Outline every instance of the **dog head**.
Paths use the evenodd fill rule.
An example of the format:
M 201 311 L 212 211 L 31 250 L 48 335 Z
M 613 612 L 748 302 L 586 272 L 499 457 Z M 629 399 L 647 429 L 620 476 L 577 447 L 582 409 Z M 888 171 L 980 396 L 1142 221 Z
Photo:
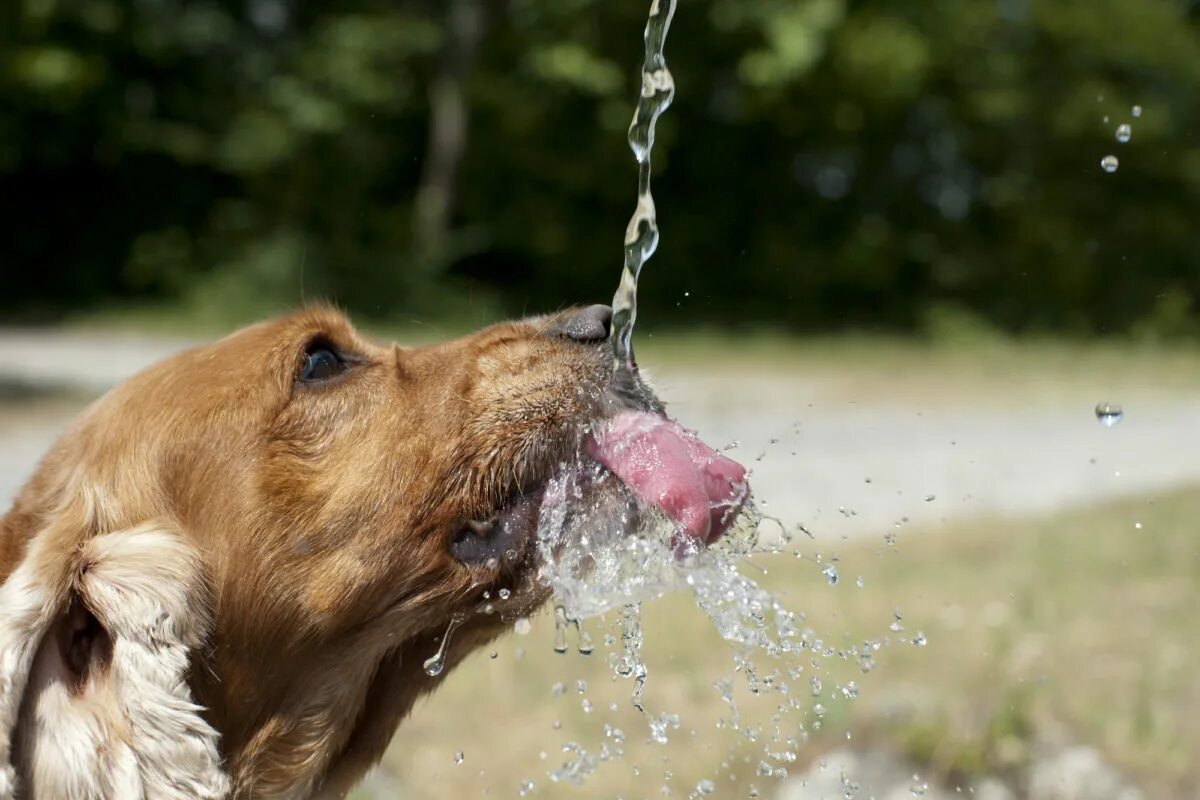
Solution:
M 464 616 L 486 596 L 494 599 L 495 614 L 470 614 L 445 656 L 451 665 L 543 598 L 530 579 L 539 494 L 556 463 L 577 449 L 586 424 L 622 401 L 612 387 L 607 308 L 597 307 L 492 327 L 460 340 L 419 348 L 379 345 L 358 334 L 340 313 L 314 309 L 245 329 L 217 343 L 180 354 L 133 378 L 93 405 L 50 452 L 0 530 L 0 572 L 13 610 L 7 635 L 15 661 L 7 670 L 8 723 L 50 710 L 46 674 L 66 699 L 96 692 L 119 671 L 121 598 L 100 566 L 115 561 L 105 542 L 130 549 L 130 531 L 156 546 L 158 571 L 175 574 L 171 626 L 190 629 L 172 642 L 188 655 L 176 675 L 207 708 L 203 722 L 221 733 L 221 749 L 234 780 L 265 794 L 321 784 L 347 751 L 364 764 L 385 744 L 396 721 L 434 680 L 420 669 L 452 620 Z M 17 709 L 22 688 L 40 691 L 42 706 Z M 31 743 L 19 754 L 33 775 L 40 755 Z M 23 688 L 24 674 L 37 662 L 39 678 Z
M 602 483 L 624 485 L 618 501 L 630 506 L 639 492 L 675 520 L 688 542 L 712 541 L 741 501 L 733 491 L 745 474 L 662 416 L 656 400 L 628 370 L 613 371 L 607 306 L 493 326 L 465 338 L 417 349 L 377 344 L 358 334 L 341 314 L 322 307 L 268 322 L 166 360 L 118 387 L 88 409 L 55 445 L 0 525 L 0 766 L 0 800 L 9 798 L 19 777 L 28 796 L 295 797 L 341 794 L 377 759 L 414 701 L 469 652 L 542 602 L 535 533 L 559 464 L 581 458 L 610 471 Z

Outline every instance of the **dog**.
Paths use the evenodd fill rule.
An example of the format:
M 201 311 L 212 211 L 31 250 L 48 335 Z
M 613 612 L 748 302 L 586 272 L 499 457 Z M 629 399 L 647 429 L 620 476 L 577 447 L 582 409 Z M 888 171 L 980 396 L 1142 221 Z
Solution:
M 139 798 L 341 798 L 379 758 L 413 703 L 465 657 L 542 603 L 548 591 L 535 580 L 538 553 L 533 541 L 548 481 L 562 462 L 586 453 L 621 479 L 633 500 L 647 500 L 677 523 L 682 540 L 697 547 L 716 538 L 745 498 L 745 473 L 670 422 L 637 374 L 613 365 L 608 306 L 592 306 L 486 328 L 465 338 L 420 348 L 378 345 L 359 335 L 342 314 L 327 307 L 309 308 L 174 356 L 125 382 L 91 405 L 48 452 L 0 525 L 0 800 Z M 444 667 L 432 675 L 422 666 L 441 647 Z

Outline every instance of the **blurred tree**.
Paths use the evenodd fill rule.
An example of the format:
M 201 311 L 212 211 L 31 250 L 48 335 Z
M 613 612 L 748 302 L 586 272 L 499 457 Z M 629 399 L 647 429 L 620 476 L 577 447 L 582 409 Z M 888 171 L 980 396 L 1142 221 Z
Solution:
M 0 185 L 8 204 L 0 220 L 1 313 L 45 315 L 114 302 L 166 302 L 246 317 L 322 294 L 375 317 L 534 310 L 610 297 L 620 268 L 620 238 L 634 201 L 635 170 L 623 136 L 632 109 L 645 4 L 574 0 L 348 0 L 335 6 L 283 0 L 14 0 L 0 9 Z M 666 51 L 680 90 L 661 126 L 655 166 L 663 247 L 644 274 L 643 321 L 775 322 L 794 328 L 879 327 L 918 330 L 969 316 L 1004 329 L 1195 335 L 1200 314 L 1200 257 L 1191 217 L 1200 181 L 1198 6 L 1187 0 L 699 0 L 681 4 Z M 1099 169 L 1108 153 L 1122 161 L 1113 175 Z M 1128 144 L 1113 139 L 1120 123 L 1133 126 Z

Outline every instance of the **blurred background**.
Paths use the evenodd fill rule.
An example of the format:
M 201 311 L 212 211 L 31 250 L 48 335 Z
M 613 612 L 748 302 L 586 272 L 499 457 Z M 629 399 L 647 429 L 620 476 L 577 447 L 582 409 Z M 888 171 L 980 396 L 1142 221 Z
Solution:
M 1199 797 L 1200 606 L 1200 240 L 1195 233 L 1200 162 L 1200 2 L 1177 0 L 682 0 L 666 48 L 679 93 L 658 127 L 654 186 L 663 241 L 642 276 L 637 352 L 679 417 L 752 467 L 757 496 L 793 543 L 746 571 L 805 616 L 821 643 L 806 673 L 790 676 L 806 710 L 787 747 L 759 742 L 774 710 L 757 710 L 728 648 L 686 596 L 646 605 L 647 711 L 682 715 L 665 746 L 649 734 L 605 656 L 554 655 L 546 618 L 455 671 L 413 719 L 360 797 L 910 797 L 977 796 L 1047 800 Z M 335 302 L 371 331 L 419 343 L 504 318 L 612 297 L 637 180 L 625 136 L 639 82 L 646 0 L 342 0 L 10 0 L 0 9 L 0 504 L 7 504 L 53 437 L 88 400 L 157 357 L 236 325 L 319 299 Z M 581 787 L 552 773 L 583 750 L 598 769 Z M 738 722 L 723 695 L 731 684 L 747 709 Z M 870 667 L 845 653 L 875 641 Z M 592 622 L 598 644 L 616 623 Z M 1097 421 L 1098 403 L 1123 409 Z

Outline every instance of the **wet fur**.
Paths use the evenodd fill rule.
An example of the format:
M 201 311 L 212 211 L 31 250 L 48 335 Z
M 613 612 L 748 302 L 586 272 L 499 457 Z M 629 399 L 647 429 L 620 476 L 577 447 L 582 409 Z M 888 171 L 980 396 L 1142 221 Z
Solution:
M 204 797 L 294 798 L 342 796 L 379 757 L 417 698 L 438 684 L 421 670 L 453 614 L 474 610 L 485 591 L 507 585 L 515 594 L 494 616 L 472 614 L 451 640 L 446 671 L 543 598 L 528 583 L 528 563 L 468 567 L 450 557 L 447 546 L 459 522 L 488 514 L 513 493 L 529 488 L 578 443 L 579 424 L 598 413 L 609 363 L 601 349 L 546 334 L 547 318 L 495 326 L 466 338 L 420 349 L 373 345 L 331 309 L 314 309 L 250 328 L 157 365 L 95 402 L 52 448 L 0 526 L 0 798 Z M 354 356 L 355 367 L 328 385 L 308 388 L 293 379 L 306 344 L 318 338 Z M 87 648 L 81 686 L 68 665 L 81 658 L 72 648 Z M 98 626 L 99 637 L 79 639 L 87 625 Z

